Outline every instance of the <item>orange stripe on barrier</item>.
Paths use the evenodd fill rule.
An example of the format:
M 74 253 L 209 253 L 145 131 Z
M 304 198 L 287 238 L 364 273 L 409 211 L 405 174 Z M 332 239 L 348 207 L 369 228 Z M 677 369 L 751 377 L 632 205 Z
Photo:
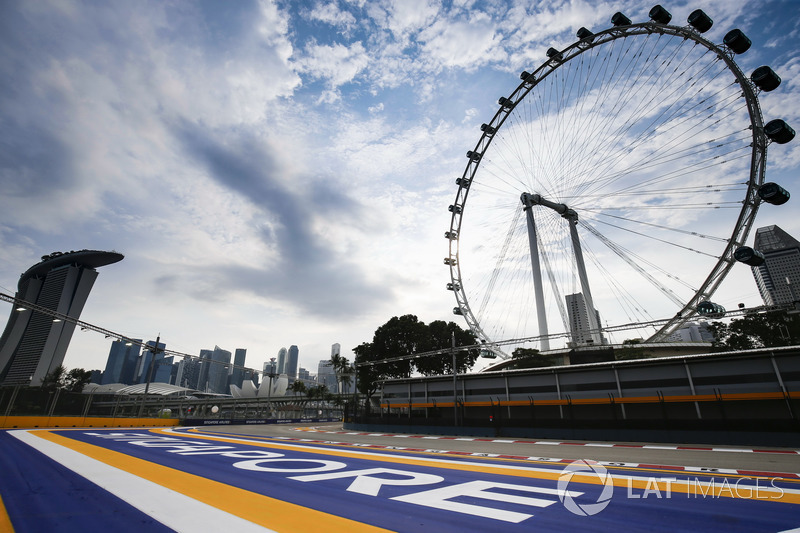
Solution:
M 788 392 L 786 396 L 781 392 L 756 392 L 754 393 L 733 393 L 717 395 L 713 394 L 693 395 L 651 396 L 584 398 L 544 400 L 514 400 L 486 401 L 468 401 L 461 404 L 465 407 L 520 406 L 595 405 L 607 405 L 613 403 L 628 404 L 664 402 L 668 403 L 726 401 L 747 401 L 780 400 L 785 399 L 788 395 L 789 399 L 800 399 L 800 392 Z M 391 402 L 381 403 L 381 408 L 400 408 L 453 407 L 454 403 L 450 402 L 425 403 Z

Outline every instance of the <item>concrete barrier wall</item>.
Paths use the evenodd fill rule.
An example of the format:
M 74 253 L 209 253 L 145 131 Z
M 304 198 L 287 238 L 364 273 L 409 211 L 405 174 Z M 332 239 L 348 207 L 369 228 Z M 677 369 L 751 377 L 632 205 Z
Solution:
M 0 421 L 0 428 L 7 429 L 20 428 L 18 429 L 40 428 L 91 427 L 167 427 L 179 425 L 179 419 L 149 418 L 127 418 L 64 416 L 66 417 L 28 416 L 1 416 Z

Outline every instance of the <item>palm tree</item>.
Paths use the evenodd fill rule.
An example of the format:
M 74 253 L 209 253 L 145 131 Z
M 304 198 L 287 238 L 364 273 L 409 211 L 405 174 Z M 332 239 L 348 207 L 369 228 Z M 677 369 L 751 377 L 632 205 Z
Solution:
M 295 380 L 289 388 L 289 389 L 294 395 L 296 400 L 297 394 L 304 394 L 307 392 L 307 388 L 304 382 L 299 380 Z
M 330 362 L 335 374 L 339 394 L 344 392 L 345 385 L 349 385 L 352 381 L 353 368 L 350 364 L 347 358 L 338 353 L 334 353 L 331 357 Z

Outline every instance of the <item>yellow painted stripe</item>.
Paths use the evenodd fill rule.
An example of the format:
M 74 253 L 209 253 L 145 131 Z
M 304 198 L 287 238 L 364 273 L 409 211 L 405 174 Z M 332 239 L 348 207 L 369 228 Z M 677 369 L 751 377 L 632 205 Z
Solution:
M 2 500 L 2 497 L 0 497 L 0 532 L 14 533 L 14 529 Z
M 139 477 L 155 483 L 209 505 L 270 529 L 289 532 L 306 530 L 346 532 L 373 532 L 386 530 L 351 520 L 276 499 L 143 460 L 118 452 L 58 435 L 43 429 L 32 434 Z
M 384 455 L 372 452 L 369 456 L 369 460 L 391 463 L 473 472 L 537 479 L 558 480 L 562 472 L 558 470 L 519 468 L 485 465 L 468 464 L 451 461 L 415 459 L 410 457 Z M 361 459 L 365 458 L 365 452 L 354 452 L 306 446 L 301 448 L 296 445 L 267 442 L 259 442 L 231 437 L 218 437 L 185 433 L 179 435 L 198 439 L 231 443 L 236 442 L 247 445 L 272 449 L 299 451 L 315 454 Z M 616 476 L 612 479 L 615 487 L 629 487 L 641 489 L 654 488 L 649 478 L 632 478 Z M 754 495 L 748 499 L 800 504 L 800 492 L 786 492 L 780 500 L 767 500 L 763 497 L 759 498 Z M 602 484 L 601 480 L 594 474 L 575 473 L 572 479 L 579 483 Z M 689 494 L 699 493 L 694 485 L 684 485 L 672 483 L 671 491 Z M 708 488 L 716 497 L 736 497 L 728 495 L 724 487 Z M 688 477 L 692 475 L 696 477 L 710 474 L 697 472 L 681 472 Z M 153 429 L 152 432 L 175 436 L 175 434 L 163 430 Z M 657 486 L 664 492 L 668 486 L 664 481 Z M 760 495 L 770 494 L 763 486 Z M 746 492 L 741 489 L 740 494 Z

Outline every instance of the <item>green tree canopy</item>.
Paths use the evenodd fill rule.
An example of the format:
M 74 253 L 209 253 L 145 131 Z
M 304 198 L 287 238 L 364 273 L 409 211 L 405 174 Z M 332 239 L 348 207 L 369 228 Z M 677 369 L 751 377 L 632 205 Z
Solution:
M 43 378 L 41 387 L 45 389 L 63 389 L 69 392 L 74 392 L 78 393 L 82 392 L 85 385 L 91 382 L 92 372 L 78 367 L 67 372 L 63 364 L 56 367 Z
M 307 388 L 305 383 L 300 380 L 295 380 L 289 388 L 295 397 L 299 394 L 303 394 L 307 392 Z
M 709 329 L 715 338 L 713 345 L 716 351 L 723 351 L 742 350 L 794 345 L 800 343 L 800 317 L 796 314 L 790 314 L 783 310 L 769 312 L 748 314 L 735 318 L 728 323 L 717 321 L 710 323 Z
M 528 368 L 536 368 L 554 366 L 563 364 L 563 355 L 557 354 L 541 354 L 538 349 L 520 347 L 512 351 L 512 362 L 509 368 L 519 369 Z
M 410 314 L 392 318 L 376 330 L 371 342 L 366 342 L 353 349 L 358 364 L 357 377 L 358 391 L 369 397 L 376 392 L 380 379 L 409 377 L 415 372 L 427 375 L 447 374 L 452 373 L 452 339 L 455 334 L 456 346 L 468 346 L 478 344 L 471 331 L 463 329 L 453 322 L 434 321 L 427 325 L 414 315 Z M 459 373 L 465 372 L 473 367 L 480 353 L 478 349 L 456 351 L 456 365 Z M 443 353 L 423 357 L 380 363 L 385 360 L 402 356 L 433 351 L 446 349 Z M 364 363 L 375 363 L 368 366 Z

